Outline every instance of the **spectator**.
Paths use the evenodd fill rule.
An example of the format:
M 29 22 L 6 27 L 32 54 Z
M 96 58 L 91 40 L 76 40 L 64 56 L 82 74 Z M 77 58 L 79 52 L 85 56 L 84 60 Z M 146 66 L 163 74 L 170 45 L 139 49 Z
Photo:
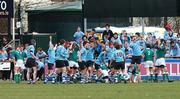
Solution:
M 79 44 L 81 39 L 85 34 L 82 32 L 80 27 L 78 27 L 77 30 L 78 31 L 74 33 L 74 37 L 76 42 Z
M 10 71 L 6 71 L 7 75 L 7 78 L 11 80 L 13 80 L 14 72 L 14 66 L 13 53 L 13 49 L 14 48 L 11 47 L 7 48 L 8 61 L 11 63 L 10 67 L 11 65 Z
M 7 60 L 8 58 L 7 52 L 1 47 L 0 50 L 0 61 L 3 62 Z M 4 80 L 8 79 L 6 73 L 7 75 L 6 71 L 2 71 L 2 79 Z
M 140 40 L 139 41 L 141 48 L 141 50 L 144 50 L 146 46 L 146 41 L 144 40 L 144 36 L 141 36 Z
M 146 43 L 150 45 L 152 47 L 154 44 L 154 39 L 152 35 L 152 33 L 148 33 L 148 37 L 146 39 Z
M 129 44 L 126 40 L 122 49 L 125 53 L 126 58 L 131 58 L 133 54 L 133 52 L 132 48 L 129 47 Z
M 176 37 L 176 41 L 178 41 L 180 37 L 180 33 L 178 33 Z
M 120 38 L 123 45 L 126 41 L 129 43 L 130 43 L 131 39 L 127 34 L 126 30 L 123 30 L 121 35 Z
M 6 51 L 1 47 L 0 50 L 0 61 L 4 61 L 7 60 L 8 56 Z
M 177 44 L 180 48 L 180 37 L 177 42 Z
M 110 41 L 108 40 L 108 36 L 106 35 L 105 34 L 104 38 L 103 42 L 104 41 L 106 45 L 108 45 Z
M 5 46 L 8 44 L 8 40 L 7 37 L 3 37 L 2 40 L 2 45 Z
M 90 37 L 97 39 L 98 37 L 96 33 L 96 30 L 94 29 L 93 28 L 89 36 L 88 35 L 88 39 Z
M 171 41 L 170 44 L 170 55 L 173 56 L 180 56 L 180 49 L 178 45 L 175 41 Z
M 111 41 L 120 45 L 122 44 L 120 38 L 119 38 L 117 33 L 114 33 L 114 35 L 111 39 Z
M 110 29 L 110 25 L 108 24 L 105 25 L 106 30 L 103 32 L 103 37 L 102 35 L 103 39 L 104 42 L 105 39 L 105 35 L 109 41 L 110 39 L 111 41 L 112 36 L 113 38 L 113 33 Z
M 172 26 L 169 24 L 168 23 L 165 27 L 165 31 L 166 30 L 164 34 L 164 39 L 166 40 L 170 40 L 174 39 L 174 34 L 172 30 Z
M 96 40 L 95 47 L 96 45 L 95 50 L 95 57 L 98 57 L 99 55 L 102 51 L 103 46 L 100 41 L 101 40 Z

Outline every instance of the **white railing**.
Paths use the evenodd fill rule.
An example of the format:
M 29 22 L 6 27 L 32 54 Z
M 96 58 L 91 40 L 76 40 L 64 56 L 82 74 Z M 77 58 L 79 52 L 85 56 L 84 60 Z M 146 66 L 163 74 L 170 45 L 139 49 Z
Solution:
M 11 46 L 11 47 L 15 48 L 16 46 L 20 45 L 20 39 L 16 39 L 14 40 L 16 41 L 12 40 L 2 48 L 5 49 L 6 49 Z

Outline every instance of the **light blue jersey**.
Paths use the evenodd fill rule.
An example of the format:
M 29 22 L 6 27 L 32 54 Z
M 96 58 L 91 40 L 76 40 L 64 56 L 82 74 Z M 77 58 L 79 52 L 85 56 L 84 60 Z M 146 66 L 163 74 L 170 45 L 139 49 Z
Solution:
M 79 43 L 81 38 L 85 35 L 84 34 L 81 30 L 80 32 L 76 32 L 74 35 L 74 37 L 77 43 L 78 42 Z
M 84 61 L 86 61 L 87 51 L 84 47 L 82 48 L 81 48 L 80 52 L 81 56 L 81 60 Z
M 115 38 L 113 42 L 118 44 L 122 44 L 121 40 L 118 38 L 116 40 Z
M 180 56 L 180 48 L 178 44 L 175 44 L 174 47 L 170 47 L 170 55 L 173 56 Z
M 108 47 L 106 48 L 108 60 L 113 60 L 114 58 L 114 53 L 116 50 L 113 46 L 113 48 Z
M 125 55 L 123 51 L 121 50 L 116 50 L 114 53 L 114 57 L 116 62 L 123 62 L 125 57 Z
M 35 54 L 34 56 L 35 50 L 35 49 L 33 45 L 29 45 L 27 48 L 27 58 L 34 58 Z
M 171 37 L 169 34 L 170 31 L 165 31 L 164 34 L 164 39 L 166 40 L 175 39 L 175 35 L 174 37 L 173 32 Z
M 133 51 L 132 48 L 128 47 L 129 48 L 122 47 L 121 49 L 125 54 L 126 55 L 133 55 Z M 126 48 L 128 51 L 129 52 L 126 52 Z
M 36 57 L 40 58 L 39 59 L 47 57 L 46 56 L 46 54 L 43 50 L 42 52 L 38 52 L 36 53 Z
M 54 64 L 55 62 L 55 50 L 53 48 L 49 48 L 48 51 L 48 63 Z
M 45 63 L 45 59 L 47 55 L 44 51 L 40 51 L 42 52 L 38 52 L 37 51 L 36 56 L 39 60 L 40 61 L 44 63 Z
M 165 31 L 164 34 L 164 39 L 167 40 L 169 39 L 168 31 Z
M 138 41 L 131 43 L 130 46 L 132 48 L 133 52 L 133 56 L 141 56 L 142 54 L 141 47 Z
M 63 46 L 61 45 L 59 45 L 56 50 L 55 56 L 56 55 L 55 59 L 58 60 L 62 59 L 61 58 L 62 50 L 63 50 Z
M 86 61 L 94 61 L 94 55 L 95 49 L 93 48 L 89 48 L 87 51 Z
M 145 48 L 146 46 L 146 41 L 144 40 L 139 40 L 138 42 L 141 47 L 141 48 Z
M 56 60 L 67 60 L 67 58 L 69 57 L 68 48 L 67 50 L 64 46 L 60 45 L 59 45 L 56 51 Z
M 106 56 L 104 52 L 101 52 L 96 60 L 96 62 L 95 63 L 99 65 L 103 64 L 106 60 Z
M 8 57 L 7 53 L 4 51 L 4 53 L 0 53 L 0 60 L 6 60 Z

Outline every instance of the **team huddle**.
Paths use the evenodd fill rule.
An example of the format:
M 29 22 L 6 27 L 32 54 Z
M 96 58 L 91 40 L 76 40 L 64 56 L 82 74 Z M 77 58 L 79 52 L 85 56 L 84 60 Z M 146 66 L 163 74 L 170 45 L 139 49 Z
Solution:
M 123 81 L 125 82 L 129 81 L 133 83 L 141 82 L 140 69 L 142 59 L 144 59 L 147 77 L 146 75 L 146 81 L 153 81 L 158 82 L 158 76 L 160 72 L 163 76 L 163 80 L 171 81 L 169 79 L 165 61 L 165 54 L 167 49 L 166 48 L 163 40 L 158 40 L 156 47 L 155 45 L 156 51 L 156 59 L 154 58 L 155 54 L 154 51 L 148 43 L 142 51 L 142 47 L 139 43 L 138 38 L 138 34 L 133 36 L 131 44 L 129 46 L 125 43 L 124 47 L 117 42 L 106 42 L 106 43 L 91 39 L 89 41 L 84 39 L 79 42 L 69 42 L 62 39 L 59 42 L 59 44 L 54 46 L 52 43 L 52 37 L 50 37 L 49 47 L 47 56 L 42 54 L 42 57 L 37 58 L 37 55 L 34 55 L 35 49 L 33 43 L 28 46 L 25 51 L 21 46 L 17 48 L 14 54 L 14 57 L 16 61 L 15 70 L 15 81 L 19 77 L 20 71 L 20 67 L 26 66 L 27 70 L 27 77 L 28 83 L 35 83 L 37 78 L 37 66 L 43 64 L 41 60 L 46 57 L 48 59 L 44 65 L 48 65 L 48 73 L 46 73 L 44 79 L 44 83 L 48 83 L 48 81 L 52 81 L 52 83 L 73 83 L 77 82 L 84 83 L 94 82 L 117 83 Z M 126 59 L 131 59 L 131 63 L 129 66 L 125 66 Z M 97 51 L 99 47 L 101 47 L 101 51 Z M 24 60 L 27 62 L 24 64 Z M 155 67 L 153 66 L 155 62 Z
M 158 39 L 155 45 L 151 45 L 147 43 L 142 43 L 142 41 L 140 33 L 137 33 L 133 36 L 129 38 L 125 32 L 121 41 L 117 33 L 112 34 L 112 30 L 109 30 L 109 25 L 107 25 L 106 30 L 103 34 L 103 40 L 100 40 L 95 34 L 95 33 L 90 36 L 86 36 L 83 32 L 80 31 L 80 27 L 74 35 L 75 41 L 68 42 L 63 39 L 59 40 L 58 44 L 53 45 L 51 35 L 49 38 L 49 48 L 47 53 L 40 48 L 35 55 L 35 47 L 36 43 L 32 40 L 24 49 L 24 46 L 17 46 L 16 50 L 12 51 L 12 59 L 15 64 L 14 73 L 14 81 L 18 84 L 21 80 L 21 72 L 25 69 L 27 70 L 26 77 L 29 84 L 35 84 L 38 79 L 37 72 L 41 67 L 47 66 L 48 71 L 44 73 L 43 78 L 45 84 L 49 82 L 56 83 L 87 83 L 91 82 L 102 83 L 102 82 L 107 83 L 117 83 L 123 81 L 126 83 L 129 82 L 134 83 L 138 83 L 142 81 L 140 67 L 143 66 L 140 62 L 144 61 L 144 67 L 146 68 L 146 72 L 145 81 L 158 82 L 160 73 L 163 77 L 162 81 L 166 80 L 171 82 L 169 75 L 167 71 L 165 60 L 165 55 L 168 49 L 163 39 Z M 127 60 L 131 61 L 131 65 L 126 65 Z

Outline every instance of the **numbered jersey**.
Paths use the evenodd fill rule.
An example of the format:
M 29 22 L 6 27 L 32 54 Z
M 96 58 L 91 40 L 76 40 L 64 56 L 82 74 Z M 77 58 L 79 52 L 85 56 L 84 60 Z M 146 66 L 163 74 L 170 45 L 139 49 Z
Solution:
M 144 55 L 144 61 L 153 61 L 154 57 L 154 53 L 152 49 L 148 48 L 146 48 L 143 53 Z
M 114 54 L 115 61 L 118 62 L 123 62 L 124 60 L 125 55 L 123 51 L 121 50 L 116 50 Z

